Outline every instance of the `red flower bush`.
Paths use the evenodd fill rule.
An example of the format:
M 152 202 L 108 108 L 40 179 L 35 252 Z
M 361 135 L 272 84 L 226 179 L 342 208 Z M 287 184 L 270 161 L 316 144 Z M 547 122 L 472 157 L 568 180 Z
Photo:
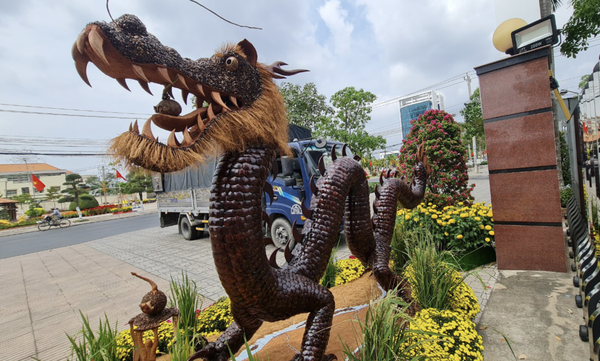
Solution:
M 460 140 L 461 129 L 449 113 L 437 110 L 428 110 L 422 115 L 411 121 L 412 127 L 410 132 L 405 140 L 399 154 L 400 174 L 405 177 L 410 175 L 410 171 L 414 165 L 418 146 L 423 143 L 432 171 L 428 178 L 426 195 L 424 200 L 425 204 L 431 203 L 439 207 L 455 205 L 470 205 L 473 200 L 471 193 L 475 184 L 469 186 L 467 167 L 465 161 L 467 153 L 466 148 Z

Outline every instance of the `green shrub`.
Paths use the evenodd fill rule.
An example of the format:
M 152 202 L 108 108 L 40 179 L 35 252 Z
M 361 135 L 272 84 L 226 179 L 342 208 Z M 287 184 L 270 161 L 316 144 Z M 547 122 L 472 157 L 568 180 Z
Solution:
M 432 171 L 428 178 L 426 187 L 425 204 L 432 203 L 440 208 L 453 205 L 469 205 L 473 199 L 471 194 L 474 184 L 468 186 L 468 170 L 465 162 L 466 156 L 466 148 L 461 141 L 461 128 L 454 120 L 451 115 L 443 111 L 429 110 L 416 119 L 411 121 L 412 127 L 403 144 L 398 157 L 400 168 L 400 175 L 408 177 L 412 176 L 412 168 L 416 162 L 416 155 L 418 147 L 422 145 L 425 147 L 425 152 Z
M 10 216 L 9 212 L 5 209 L 4 208 L 0 208 L 0 220 L 10 220 Z
M 84 194 L 79 196 L 79 204 L 80 210 L 83 210 L 91 208 L 98 207 L 99 204 L 95 197 L 91 195 L 88 194 Z M 69 210 L 71 211 L 75 211 L 77 206 L 75 202 L 71 202 L 69 206 Z
M 37 207 L 36 205 L 32 204 L 28 207 L 30 208 L 24 213 L 28 216 L 34 218 L 34 217 L 38 217 L 42 215 L 46 212 L 44 209 L 44 208 Z
M 569 200 L 572 198 L 573 194 L 573 190 L 571 187 L 567 187 L 560 190 L 560 197 L 561 207 L 565 208 L 567 205 Z

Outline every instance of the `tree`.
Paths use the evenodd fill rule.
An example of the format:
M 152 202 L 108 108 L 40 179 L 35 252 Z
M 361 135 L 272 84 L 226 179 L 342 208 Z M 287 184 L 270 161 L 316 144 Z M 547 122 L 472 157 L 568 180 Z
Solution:
M 60 197 L 60 188 L 56 186 L 52 186 L 51 188 L 50 186 L 46 192 L 46 199 L 50 201 L 53 201 L 54 207 L 55 209 L 56 207 L 56 199 L 57 201 Z
M 79 199 L 80 195 L 87 194 L 89 187 L 83 183 L 82 177 L 79 174 L 74 173 L 68 174 L 65 177 L 66 182 L 62 184 L 68 187 L 60 192 L 66 195 L 58 200 L 59 203 L 72 202 L 76 203 L 76 207 L 79 207 Z
M 578 85 L 578 88 L 581 90 L 583 90 L 587 84 L 589 80 L 589 75 L 585 75 L 583 76 L 582 76 Z
M 568 22 L 563 27 L 561 31 L 564 38 L 560 48 L 561 53 L 566 56 L 575 58 L 579 52 L 587 50 L 589 46 L 589 39 L 600 35 L 600 0 L 571 0 L 571 4 L 573 8 L 573 13 Z M 561 0 L 553 0 L 559 4 Z
M 328 138 L 348 144 L 355 153 L 361 155 L 367 155 L 374 150 L 385 146 L 386 140 L 380 136 L 370 136 L 364 129 L 367 122 L 371 119 L 370 114 L 372 109 L 370 105 L 377 97 L 373 94 L 362 89 L 357 90 L 353 87 L 347 87 L 334 94 L 331 98 L 331 103 L 335 109 L 335 113 L 334 117 L 325 119 L 317 125 L 316 134 Z
M 287 110 L 287 118 L 289 123 L 305 127 L 310 129 L 314 129 L 316 124 L 333 115 L 333 109 L 327 103 L 326 97 L 318 93 L 317 89 L 315 84 L 311 82 L 306 84 L 302 88 L 301 85 L 285 82 L 280 85 L 279 89 L 284 99 Z
M 32 198 L 31 194 L 27 193 L 23 193 L 23 194 L 16 196 L 10 198 L 18 202 L 21 206 L 21 210 L 23 210 L 23 205 L 33 202 L 33 198 Z
M 425 147 L 425 152 L 432 171 L 428 176 L 426 193 L 424 201 L 427 205 L 430 202 L 440 208 L 452 205 L 469 205 L 473 199 L 471 192 L 474 185 L 469 186 L 467 167 L 465 162 L 466 150 L 460 139 L 461 129 L 449 113 L 437 110 L 428 110 L 416 119 L 411 121 L 412 127 L 404 142 L 399 154 L 400 176 L 411 176 L 410 172 L 416 161 L 417 148 L 421 145 Z
M 128 181 L 121 184 L 121 188 L 123 193 L 128 194 L 132 194 L 136 193 L 139 195 L 139 199 L 143 201 L 143 192 L 153 192 L 152 181 L 151 176 L 142 172 L 133 172 L 129 173 L 127 177 Z
M 480 149 L 485 149 L 484 119 L 483 118 L 481 104 L 480 91 L 478 87 L 471 96 L 469 102 L 465 103 L 465 107 L 460 112 L 465 120 L 464 128 L 465 132 L 465 143 L 469 142 L 474 137 L 476 137 L 477 143 Z

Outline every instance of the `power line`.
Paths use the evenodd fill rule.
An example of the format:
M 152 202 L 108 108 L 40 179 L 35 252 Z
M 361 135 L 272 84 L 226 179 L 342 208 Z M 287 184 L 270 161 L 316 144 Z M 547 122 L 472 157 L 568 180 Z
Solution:
M 8 152 L 0 151 L 0 155 L 36 155 L 55 156 L 59 157 L 84 156 L 96 157 L 103 156 L 111 156 L 114 154 L 100 153 L 55 153 L 47 152 L 49 153 L 43 152 Z
M 440 82 L 418 90 L 412 92 L 405 95 L 386 100 L 372 105 L 372 108 L 375 108 L 387 105 L 391 103 L 394 103 L 400 99 L 407 97 L 414 94 L 429 90 L 437 90 L 442 89 L 459 84 L 466 81 L 463 77 L 466 74 L 472 75 L 476 75 L 476 71 L 469 71 L 456 76 L 452 77 Z M 452 82 L 456 82 L 447 86 L 441 87 L 440 86 Z M 457 80 L 461 80 L 457 82 Z
M 140 115 L 147 116 L 150 114 L 142 113 L 120 112 L 97 110 L 76 109 L 74 108 L 47 107 L 45 106 L 30 105 L 18 104 L 0 103 L 0 106 L 4 106 L 21 107 L 25 108 L 46 109 L 56 110 L 73 111 L 87 112 L 96 113 L 119 114 Z
M 14 110 L 0 109 L 0 112 L 13 113 L 31 114 L 42 115 L 61 116 L 78 117 L 97 118 L 120 119 L 128 119 L 137 120 L 139 117 L 128 117 L 110 116 L 92 115 L 78 114 L 56 113 L 41 112 L 25 111 Z

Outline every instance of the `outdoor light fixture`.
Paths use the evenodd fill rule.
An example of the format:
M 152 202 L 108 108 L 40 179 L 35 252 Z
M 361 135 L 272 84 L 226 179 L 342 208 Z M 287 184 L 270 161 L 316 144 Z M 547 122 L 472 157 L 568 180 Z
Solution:
M 517 54 L 532 50 L 547 45 L 553 45 L 558 43 L 558 31 L 557 31 L 555 18 L 553 14 L 548 16 L 525 26 L 515 30 L 511 33 L 513 48 L 513 54 Z

